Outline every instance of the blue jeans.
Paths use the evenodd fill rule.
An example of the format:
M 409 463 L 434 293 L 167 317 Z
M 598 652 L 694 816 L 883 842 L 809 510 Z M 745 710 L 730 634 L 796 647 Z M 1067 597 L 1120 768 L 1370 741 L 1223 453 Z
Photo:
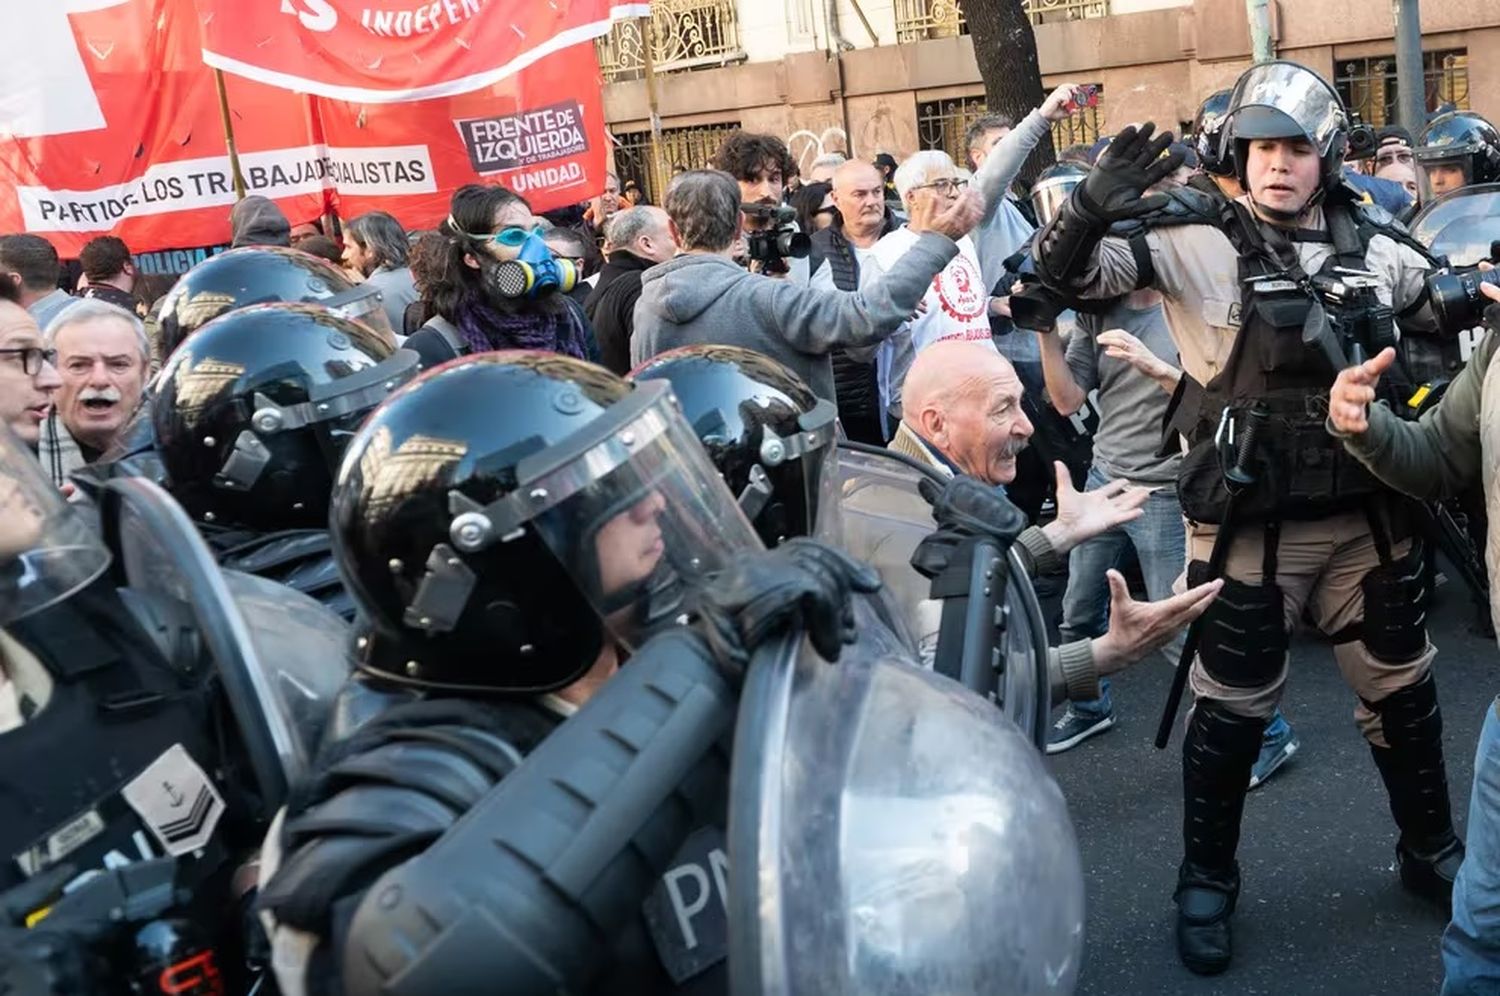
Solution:
M 1175 491 L 1170 485 L 1150 494 L 1139 518 L 1095 537 L 1074 548 L 1070 553 L 1068 582 L 1063 601 L 1063 619 L 1059 630 L 1063 642 L 1099 637 L 1107 631 L 1110 599 L 1106 571 L 1123 563 L 1128 546 L 1133 546 L 1140 564 L 1148 600 L 1155 601 L 1172 596 L 1172 585 L 1184 570 L 1186 552 L 1185 525 Z M 1092 702 L 1073 702 L 1072 709 L 1083 712 L 1108 711 L 1108 681 L 1101 682 L 1101 698 Z M 1184 629 L 1159 651 L 1176 668 L 1185 637 Z M 1109 481 L 1097 466 L 1090 468 L 1085 490 L 1097 490 Z
M 1500 717 L 1495 713 L 1499 700 L 1488 707 L 1476 753 L 1467 827 L 1466 855 L 1455 882 L 1452 900 L 1452 919 L 1442 935 L 1441 950 L 1445 973 L 1441 996 L 1467 996 L 1500 992 Z

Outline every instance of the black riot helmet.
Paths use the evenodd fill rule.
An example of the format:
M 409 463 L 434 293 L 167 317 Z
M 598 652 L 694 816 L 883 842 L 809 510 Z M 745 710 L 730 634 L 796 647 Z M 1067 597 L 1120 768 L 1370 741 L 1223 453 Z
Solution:
M 160 312 L 161 350 L 167 356 L 186 338 L 217 316 L 253 304 L 281 301 L 323 305 L 342 317 L 361 321 L 387 336 L 392 334 L 377 288 L 355 283 L 337 267 L 323 259 L 289 248 L 259 246 L 237 248 L 205 259 L 182 276 L 165 297 Z
M 1224 89 L 1210 94 L 1200 105 L 1195 116 L 1192 129 L 1194 150 L 1204 171 L 1215 176 L 1228 177 L 1236 176 L 1232 148 L 1224 149 L 1222 142 L 1222 134 L 1226 116 L 1231 104 L 1232 90 Z
M 682 589 L 760 545 L 663 382 L 635 386 L 598 366 L 549 352 L 511 351 L 476 355 L 428 371 L 375 411 L 348 448 L 333 494 L 330 531 L 340 571 L 369 626 L 359 642 L 360 667 L 380 677 L 425 688 L 532 695 L 561 688 L 581 678 L 611 643 L 629 652 L 661 625 L 673 625 L 682 615 Z
M 1500 182 L 1500 132 L 1487 120 L 1474 112 L 1456 111 L 1437 116 L 1424 130 L 1413 153 L 1417 165 L 1418 181 L 1423 203 L 1463 186 Z M 1462 181 L 1456 185 L 1447 177 L 1435 180 L 1433 174 L 1440 170 L 1445 172 L 1462 171 Z
M 395 350 L 369 327 L 313 305 L 273 303 L 240 308 L 206 324 L 175 351 L 160 374 L 152 416 L 158 448 L 175 497 L 195 519 L 206 523 L 269 530 L 325 527 L 334 475 L 343 449 L 370 410 L 419 370 L 419 357 L 409 350 Z
M 1257 139 L 1306 139 L 1322 158 L 1321 185 L 1308 205 L 1339 184 L 1349 140 L 1350 118 L 1337 92 L 1317 73 L 1299 64 L 1277 60 L 1254 65 L 1239 78 L 1231 94 L 1221 150 L 1233 150 L 1235 174 L 1244 190 L 1250 190 L 1247 174 L 1248 144 Z M 1283 213 L 1260 207 L 1269 214 Z
M 831 402 L 820 399 L 788 368 L 760 353 L 733 346 L 701 345 L 670 350 L 637 367 L 630 375 L 635 382 L 669 381 L 686 417 L 729 488 L 767 546 L 772 547 L 791 537 L 831 535 L 828 521 L 837 501 L 823 501 L 824 492 L 836 483 L 836 408 Z

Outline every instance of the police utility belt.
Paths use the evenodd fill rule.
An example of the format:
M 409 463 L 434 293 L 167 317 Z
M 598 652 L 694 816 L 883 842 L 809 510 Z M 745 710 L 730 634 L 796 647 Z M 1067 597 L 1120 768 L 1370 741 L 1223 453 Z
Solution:
M 1364 506 L 1383 486 L 1327 432 L 1328 393 L 1338 371 L 1373 345 L 1394 341 L 1394 316 L 1378 299 L 1374 275 L 1363 271 L 1366 246 L 1349 206 L 1331 203 L 1326 210 L 1330 232 L 1293 233 L 1278 255 L 1246 208 L 1229 203 L 1222 221 L 1239 254 L 1242 323 L 1222 371 L 1205 386 L 1183 377 L 1168 409 L 1163 453 L 1175 449 L 1178 435 L 1189 443 L 1179 474 L 1178 492 L 1185 515 L 1196 523 L 1223 524 L 1233 491 L 1236 520 L 1313 520 Z M 1315 276 L 1309 277 L 1297 262 L 1293 242 L 1332 239 L 1336 251 Z

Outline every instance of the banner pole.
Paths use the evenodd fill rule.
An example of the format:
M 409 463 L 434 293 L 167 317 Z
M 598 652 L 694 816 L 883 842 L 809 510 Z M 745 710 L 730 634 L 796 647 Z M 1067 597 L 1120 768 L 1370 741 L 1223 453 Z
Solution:
M 221 119 L 230 165 L 233 186 L 237 201 L 246 197 L 246 185 L 241 169 L 233 132 L 233 128 L 223 74 L 221 70 L 214 68 L 214 77 L 219 103 Z
M 653 16 L 642 17 L 643 55 L 643 66 L 648 102 L 650 128 L 649 151 L 653 183 L 658 189 L 652 192 L 654 201 L 658 204 L 664 203 L 667 172 L 660 163 L 661 122 L 659 112 L 653 54 Z

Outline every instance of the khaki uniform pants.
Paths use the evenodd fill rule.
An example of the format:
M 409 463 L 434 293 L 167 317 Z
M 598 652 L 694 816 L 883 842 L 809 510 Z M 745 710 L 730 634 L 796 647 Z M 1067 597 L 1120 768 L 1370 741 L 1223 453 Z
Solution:
M 1274 581 L 1281 586 L 1285 627 L 1291 632 L 1307 606 L 1313 621 L 1326 634 L 1334 634 L 1363 620 L 1364 605 L 1361 581 L 1380 561 L 1365 512 L 1357 510 L 1314 521 L 1282 523 Z M 1372 656 L 1361 641 L 1336 643 L 1333 654 L 1348 686 L 1364 701 L 1375 702 L 1422 679 L 1437 653 L 1429 641 L 1419 657 L 1402 663 L 1384 662 Z M 1276 709 L 1288 671 L 1286 659 L 1271 682 L 1255 688 L 1228 687 L 1206 673 L 1200 657 L 1194 657 L 1189 682 L 1195 697 L 1215 700 L 1235 714 L 1268 719 Z M 1262 523 L 1248 523 L 1237 528 L 1226 563 L 1226 576 L 1250 585 L 1263 580 L 1263 551 L 1266 534 Z M 1208 562 L 1217 527 L 1188 523 L 1187 559 Z M 1380 727 L 1380 717 L 1359 701 L 1353 715 L 1363 735 L 1376 746 L 1386 746 Z M 1400 557 L 1410 549 L 1409 539 L 1392 544 L 1392 557 Z

